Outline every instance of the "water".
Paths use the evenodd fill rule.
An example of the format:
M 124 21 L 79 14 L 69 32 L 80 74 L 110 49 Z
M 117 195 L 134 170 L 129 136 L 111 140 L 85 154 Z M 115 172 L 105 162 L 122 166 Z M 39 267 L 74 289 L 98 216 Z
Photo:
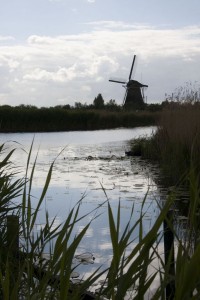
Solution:
M 30 133 L 14 134 L 0 134 L 1 143 L 7 142 L 8 149 L 15 147 L 14 160 L 16 165 L 20 167 L 21 174 L 25 174 L 25 169 L 27 158 L 27 154 L 30 148 L 31 143 L 34 137 L 34 144 L 32 155 L 31 164 L 33 164 L 36 155 L 38 155 L 33 185 L 32 196 L 32 207 L 36 206 L 43 187 L 48 170 L 52 162 L 55 161 L 52 179 L 41 210 L 38 215 L 36 230 L 39 230 L 45 223 L 45 211 L 48 210 L 50 220 L 55 219 L 55 225 L 63 223 L 67 217 L 70 210 L 82 197 L 80 216 L 87 214 L 75 227 L 74 234 L 79 233 L 87 223 L 93 220 L 87 232 L 78 249 L 78 253 L 92 252 L 95 257 L 95 263 L 91 266 L 84 266 L 79 268 L 80 273 L 89 274 L 101 265 L 108 266 L 112 253 L 112 246 L 110 238 L 106 200 L 109 200 L 114 214 L 116 216 L 119 201 L 121 206 L 121 224 L 120 229 L 122 233 L 130 216 L 131 211 L 134 205 L 134 212 L 131 221 L 133 225 L 140 216 L 142 203 L 147 190 L 148 194 L 143 209 L 146 213 L 144 219 L 144 233 L 149 231 L 154 221 L 157 214 L 157 208 L 155 200 L 157 196 L 157 187 L 152 179 L 152 172 L 157 172 L 154 168 L 139 158 L 131 158 L 125 156 L 125 151 L 130 149 L 130 140 L 142 136 L 150 136 L 155 128 L 151 127 L 142 127 L 144 128 L 106 130 L 79 132 L 36 133 L 35 135 Z M 137 243 L 138 230 L 135 230 L 131 238 Z

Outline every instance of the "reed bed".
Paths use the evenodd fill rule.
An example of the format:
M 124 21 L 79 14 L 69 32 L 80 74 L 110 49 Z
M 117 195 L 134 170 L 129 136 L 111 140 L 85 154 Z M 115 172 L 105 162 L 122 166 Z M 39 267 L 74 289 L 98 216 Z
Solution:
M 194 105 L 186 104 L 170 110 L 163 112 L 160 123 L 160 127 L 157 134 L 158 141 L 160 149 L 161 157 L 165 170 L 169 172 L 169 176 L 176 180 L 180 179 L 181 175 L 187 172 L 190 168 L 191 164 L 194 169 L 199 175 L 200 167 L 199 155 L 200 151 L 200 105 Z
M 166 180 L 167 178 L 170 184 L 176 184 L 184 175 L 188 173 L 191 167 L 196 173 L 198 178 L 200 170 L 200 162 L 199 158 L 200 148 L 200 105 L 196 104 L 184 104 L 178 104 L 169 106 L 168 108 L 162 111 L 158 124 L 158 128 L 154 135 L 148 140 L 144 139 L 140 139 L 134 143 L 141 149 L 141 154 L 145 157 L 153 159 L 159 162 L 163 174 Z
M 40 108 L 21 106 L 23 107 L 14 107 L 0 106 L 0 132 L 44 132 L 63 131 L 86 130 L 108 129 L 120 127 L 131 127 L 155 125 L 158 118 L 159 112 L 135 111 L 131 111 L 131 112 L 123 110 L 116 112 L 100 109 L 102 110 L 94 109 L 77 109 L 51 108 Z

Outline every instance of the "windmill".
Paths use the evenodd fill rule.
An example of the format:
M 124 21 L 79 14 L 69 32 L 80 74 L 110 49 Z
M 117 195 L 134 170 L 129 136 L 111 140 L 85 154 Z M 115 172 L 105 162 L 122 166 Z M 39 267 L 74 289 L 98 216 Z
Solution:
M 109 81 L 123 84 L 123 86 L 126 89 L 123 101 L 123 106 L 127 108 L 131 108 L 140 109 L 144 107 L 144 88 L 148 87 L 148 85 L 145 85 L 135 80 L 131 79 L 134 66 L 136 57 L 136 55 L 134 55 L 131 67 L 129 76 L 128 81 L 123 80 L 119 80 L 111 79 Z

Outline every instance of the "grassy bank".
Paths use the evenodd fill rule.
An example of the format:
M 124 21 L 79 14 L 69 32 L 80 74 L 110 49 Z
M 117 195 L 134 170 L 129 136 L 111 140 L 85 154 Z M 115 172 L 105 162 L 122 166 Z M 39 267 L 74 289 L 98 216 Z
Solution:
M 86 130 L 108 129 L 120 127 L 131 127 L 155 125 L 159 116 L 159 112 L 149 112 L 145 111 L 131 112 L 124 111 L 114 112 L 106 110 L 84 109 L 76 109 L 52 108 L 21 107 L 12 107 L 2 106 L 0 109 L 0 132 L 42 132 L 63 131 Z

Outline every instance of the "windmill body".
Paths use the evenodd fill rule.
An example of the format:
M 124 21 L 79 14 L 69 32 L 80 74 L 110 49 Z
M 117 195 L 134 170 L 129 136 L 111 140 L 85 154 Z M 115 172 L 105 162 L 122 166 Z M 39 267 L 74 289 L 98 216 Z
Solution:
M 131 79 L 132 74 L 136 56 L 135 54 L 134 56 L 130 72 L 128 81 L 116 80 L 114 80 L 110 79 L 109 81 L 117 83 L 122 83 L 126 90 L 123 102 L 123 105 L 125 108 L 142 109 L 144 108 L 144 96 L 143 89 L 147 87 L 149 87 L 135 80 Z

